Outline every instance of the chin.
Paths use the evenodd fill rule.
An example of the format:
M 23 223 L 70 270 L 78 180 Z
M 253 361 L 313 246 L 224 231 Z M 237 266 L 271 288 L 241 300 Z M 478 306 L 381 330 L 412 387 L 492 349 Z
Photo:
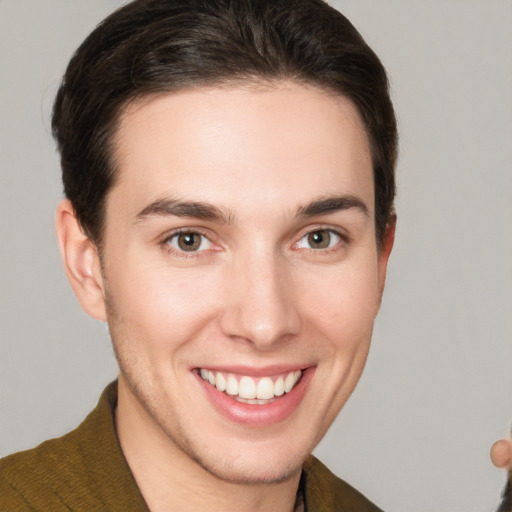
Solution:
M 262 441 L 252 440 L 237 440 L 233 435 L 228 442 L 224 442 L 217 437 L 208 436 L 201 438 L 196 436 L 182 435 L 188 430 L 181 428 L 170 431 L 166 430 L 166 436 L 177 450 L 176 456 L 180 457 L 184 456 L 183 461 L 187 460 L 217 479 L 230 483 L 251 485 L 279 483 L 291 479 L 300 472 L 305 461 L 309 456 L 313 448 L 310 444 L 303 443 L 299 446 L 290 446 L 291 433 L 284 439 L 280 436 L 271 440 Z
M 237 439 L 236 434 L 229 437 L 229 441 L 225 442 L 218 436 L 208 436 L 200 441 L 197 436 L 182 436 L 177 437 L 172 433 L 168 436 L 187 458 L 193 461 L 211 475 L 221 480 L 233 483 L 251 485 L 280 483 L 296 477 L 300 473 L 304 463 L 314 449 L 316 439 L 310 439 L 308 433 L 303 431 L 301 436 L 287 428 L 282 431 L 258 440 L 256 431 L 252 438 Z
M 298 474 L 301 470 L 303 464 L 309 454 L 297 460 L 277 463 L 275 459 L 266 462 L 262 461 L 258 462 L 247 460 L 242 456 L 234 460 L 227 460 L 215 462 L 209 462 L 203 461 L 197 458 L 194 459 L 201 467 L 213 476 L 224 481 L 237 484 L 249 485 L 268 484 L 277 484 L 289 480 Z

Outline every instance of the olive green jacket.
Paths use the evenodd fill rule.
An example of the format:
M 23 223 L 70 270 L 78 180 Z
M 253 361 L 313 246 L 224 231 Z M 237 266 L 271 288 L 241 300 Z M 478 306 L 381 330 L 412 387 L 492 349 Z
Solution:
M 112 383 L 105 390 L 97 406 L 77 429 L 60 438 L 47 441 L 31 450 L 10 455 L 0 460 L 0 512 L 48 511 L 52 512 L 71 511 L 149 512 L 120 448 L 115 431 L 113 415 L 117 399 L 117 383 Z M 307 512 L 380 512 L 377 508 L 357 491 L 335 476 L 315 458 L 311 457 L 304 466 L 303 473 L 305 508 Z

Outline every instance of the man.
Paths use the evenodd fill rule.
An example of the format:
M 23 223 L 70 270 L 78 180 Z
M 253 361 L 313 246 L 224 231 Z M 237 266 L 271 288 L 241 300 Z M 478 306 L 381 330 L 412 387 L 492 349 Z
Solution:
M 370 501 L 328 471 L 311 454 L 354 389 L 367 357 L 374 320 L 380 305 L 396 225 L 393 206 L 397 133 L 385 72 L 377 57 L 345 17 L 319 0 L 135 0 L 109 17 L 88 37 L 71 60 L 54 105 L 53 129 L 61 156 L 65 196 L 57 211 L 57 233 L 67 276 L 85 312 L 108 323 L 119 366 L 119 381 L 108 387 L 91 415 L 71 434 L 0 461 L 0 510 L 238 510 L 256 511 L 379 510 Z

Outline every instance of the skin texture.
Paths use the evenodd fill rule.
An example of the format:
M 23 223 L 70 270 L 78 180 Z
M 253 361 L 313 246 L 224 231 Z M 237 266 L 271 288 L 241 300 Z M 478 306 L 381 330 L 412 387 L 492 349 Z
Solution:
M 197 89 L 149 98 L 131 105 L 122 118 L 116 142 L 119 177 L 108 197 L 102 260 L 78 227 L 70 203 L 63 201 L 57 215 L 57 228 L 67 274 L 84 309 L 95 318 L 108 321 L 120 369 L 117 426 L 123 452 L 151 509 L 208 510 L 292 510 L 302 463 L 325 433 L 356 385 L 367 357 L 374 320 L 379 309 L 394 232 L 393 222 L 388 228 L 382 249 L 378 249 L 375 233 L 372 165 L 367 137 L 355 107 L 345 98 L 287 82 L 270 86 L 256 84 L 219 89 Z M 197 375 L 197 368 L 234 369 L 242 374 L 264 374 L 269 369 L 293 367 L 309 371 L 304 393 L 292 411 L 279 420 L 258 425 L 237 421 L 217 409 Z M 210 215 L 173 215 L 154 208 L 164 200 L 208 204 Z M 326 212 L 304 212 L 311 203 L 341 197 L 359 205 Z M 176 230 L 198 233 L 199 251 L 186 252 L 180 249 Z M 311 232 L 331 238 L 327 248 L 311 247 Z

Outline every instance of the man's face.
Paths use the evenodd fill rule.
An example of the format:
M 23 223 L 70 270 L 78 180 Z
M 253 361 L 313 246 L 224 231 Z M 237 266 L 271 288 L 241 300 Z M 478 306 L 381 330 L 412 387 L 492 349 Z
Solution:
M 153 97 L 131 106 L 122 119 L 116 142 L 119 178 L 108 197 L 103 262 L 104 289 L 112 338 L 121 370 L 119 386 L 120 406 L 135 411 L 147 432 L 161 432 L 168 448 L 195 461 L 221 479 L 242 482 L 276 481 L 295 473 L 331 424 L 352 391 L 363 369 L 383 287 L 388 251 L 378 251 L 375 234 L 372 165 L 368 141 L 356 109 L 348 100 L 291 83 L 278 85 L 196 90 Z

